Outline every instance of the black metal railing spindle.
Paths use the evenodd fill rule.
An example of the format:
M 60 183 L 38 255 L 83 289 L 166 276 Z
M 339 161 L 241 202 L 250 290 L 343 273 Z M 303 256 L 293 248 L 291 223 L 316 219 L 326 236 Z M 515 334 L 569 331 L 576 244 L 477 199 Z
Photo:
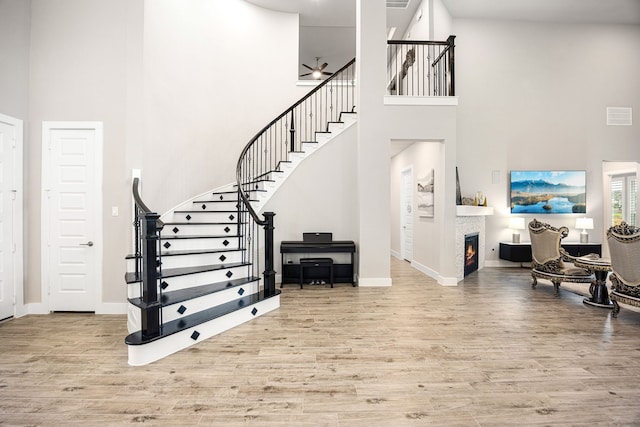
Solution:
M 337 121 L 341 112 L 355 112 L 355 88 L 354 75 L 355 58 L 322 82 L 301 99 L 257 133 L 242 151 L 237 164 L 236 177 L 239 203 L 243 208 L 242 215 L 247 244 L 246 252 L 253 270 L 260 269 L 261 262 L 260 253 L 260 242 L 258 228 L 264 228 L 264 280 L 263 291 L 266 296 L 275 295 L 274 252 L 273 248 L 274 212 L 265 212 L 260 216 L 253 207 L 248 192 L 256 182 L 275 179 L 271 174 L 281 166 L 283 161 L 291 160 L 290 152 L 303 151 L 302 141 L 315 141 L 315 131 L 327 131 L 329 121 Z M 349 100 L 349 88 L 352 95 Z
M 387 50 L 387 94 L 392 95 L 415 96 L 455 96 L 455 36 L 451 35 L 446 41 L 417 41 L 389 40 Z

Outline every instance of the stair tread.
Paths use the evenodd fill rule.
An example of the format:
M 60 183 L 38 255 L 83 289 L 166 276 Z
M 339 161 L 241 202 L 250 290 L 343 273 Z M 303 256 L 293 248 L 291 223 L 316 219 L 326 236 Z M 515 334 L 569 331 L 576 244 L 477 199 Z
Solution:
M 162 251 L 162 257 L 171 256 L 196 255 L 203 254 L 213 254 L 220 253 L 241 251 L 246 250 L 243 248 L 225 248 L 221 249 L 200 249 L 186 250 Z M 132 259 L 141 258 L 141 256 L 137 256 L 134 254 L 128 254 L 124 259 Z
M 137 331 L 132 333 L 125 338 L 126 345 L 139 345 L 148 343 L 193 327 L 250 306 L 273 297 L 279 295 L 280 291 L 276 290 L 274 296 L 265 296 L 263 291 L 245 296 L 241 298 L 193 314 L 164 324 L 161 329 L 161 332 L 159 336 L 146 339 L 142 338 L 142 331 Z
M 167 292 L 163 292 L 159 306 L 163 307 L 183 302 L 231 288 L 238 287 L 260 280 L 260 278 L 251 276 L 237 279 L 218 282 Z M 147 304 L 143 302 L 141 297 L 131 298 L 128 301 L 137 307 L 142 308 L 156 304 Z
M 162 275 L 158 278 L 167 278 L 212 271 L 223 270 L 238 267 L 243 267 L 251 264 L 247 262 L 234 262 L 236 263 L 214 264 L 201 266 L 183 267 L 167 269 L 162 269 Z M 127 272 L 125 275 L 125 280 L 127 284 L 138 282 L 142 280 L 140 273 L 132 272 Z

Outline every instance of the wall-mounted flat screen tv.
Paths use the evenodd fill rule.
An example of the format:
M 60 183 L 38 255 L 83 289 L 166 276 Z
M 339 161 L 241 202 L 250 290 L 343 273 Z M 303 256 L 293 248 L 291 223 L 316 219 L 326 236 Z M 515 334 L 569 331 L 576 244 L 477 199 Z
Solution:
M 510 201 L 511 213 L 554 214 L 586 213 L 586 171 L 519 171 L 515 170 L 510 172 Z

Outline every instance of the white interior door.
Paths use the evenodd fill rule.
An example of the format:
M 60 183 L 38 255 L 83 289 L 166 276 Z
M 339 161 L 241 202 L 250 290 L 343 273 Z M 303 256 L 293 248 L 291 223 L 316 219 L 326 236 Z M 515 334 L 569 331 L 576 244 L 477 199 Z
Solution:
M 22 295 L 21 271 L 15 271 L 21 269 L 21 244 L 16 240 L 21 239 L 21 226 L 16 230 L 17 215 L 21 216 L 21 203 L 18 207 L 18 191 L 21 187 L 21 164 L 16 164 L 21 157 L 18 152 L 22 146 L 22 121 L 5 116 L 0 115 L 0 320 L 16 315 L 15 306 L 17 302 L 17 294 Z M 16 262 L 16 258 L 20 258 L 20 263 Z
M 400 233 L 401 237 L 401 254 L 402 258 L 408 261 L 412 261 L 413 255 L 413 174 L 412 167 L 401 171 L 401 210 L 400 214 L 401 220 L 401 229 Z
M 46 213 L 43 217 L 43 238 L 47 239 L 43 256 L 43 286 L 49 292 L 49 311 L 95 311 L 101 291 L 101 243 L 102 127 L 101 123 L 59 123 L 45 122 L 43 126 L 43 206 Z

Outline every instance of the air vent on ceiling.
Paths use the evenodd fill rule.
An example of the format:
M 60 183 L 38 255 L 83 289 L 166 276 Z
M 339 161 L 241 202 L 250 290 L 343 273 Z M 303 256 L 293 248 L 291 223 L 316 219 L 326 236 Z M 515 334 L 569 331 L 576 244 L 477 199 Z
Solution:
M 607 125 L 612 126 L 618 125 L 623 126 L 632 126 L 632 107 L 607 107 Z
M 386 3 L 386 7 L 389 8 L 407 8 L 410 1 L 411 0 L 387 0 Z

